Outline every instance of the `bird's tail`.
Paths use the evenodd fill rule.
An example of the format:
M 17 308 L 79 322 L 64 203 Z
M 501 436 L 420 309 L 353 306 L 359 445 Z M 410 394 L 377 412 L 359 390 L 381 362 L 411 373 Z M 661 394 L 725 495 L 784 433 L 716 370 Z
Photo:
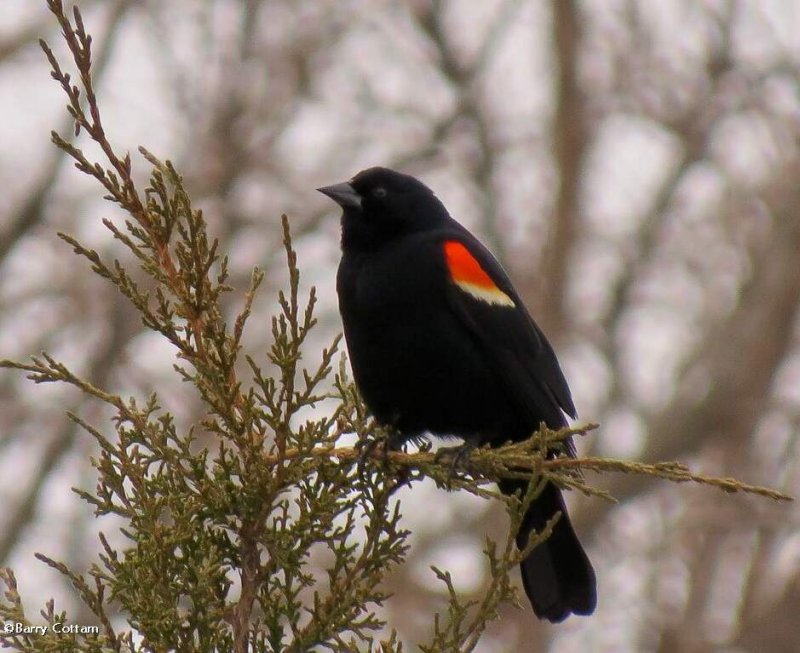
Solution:
M 521 563 L 521 573 L 525 591 L 537 616 L 555 623 L 560 622 L 572 613 L 583 615 L 590 615 L 596 607 L 596 582 L 594 570 L 571 525 L 560 490 L 551 483 L 547 483 L 542 492 L 529 506 L 516 537 L 517 546 L 521 548 L 527 544 L 529 533 L 540 532 L 555 514 L 562 513 L 549 537 L 542 543 L 535 547 Z M 520 491 L 523 496 L 528 484 L 522 481 L 506 480 L 499 483 L 502 493 L 509 494 Z

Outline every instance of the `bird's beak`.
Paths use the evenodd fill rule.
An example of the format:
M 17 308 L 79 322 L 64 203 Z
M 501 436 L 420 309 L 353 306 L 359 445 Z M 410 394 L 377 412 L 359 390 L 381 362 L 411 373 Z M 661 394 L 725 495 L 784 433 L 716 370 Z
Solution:
M 317 188 L 318 191 L 329 197 L 344 208 L 350 207 L 361 208 L 362 199 L 358 192 L 354 189 L 350 183 L 344 182 L 338 184 Z

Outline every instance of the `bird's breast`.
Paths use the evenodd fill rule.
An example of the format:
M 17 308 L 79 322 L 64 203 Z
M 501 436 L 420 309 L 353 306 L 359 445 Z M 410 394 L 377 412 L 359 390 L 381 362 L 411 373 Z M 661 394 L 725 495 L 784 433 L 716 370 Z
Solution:
M 340 307 L 350 359 L 356 382 L 369 407 L 380 421 L 391 424 L 409 433 L 428 431 L 436 434 L 469 437 L 477 430 L 494 432 L 497 415 L 507 414 L 506 403 L 494 372 L 487 363 L 484 352 L 475 342 L 472 334 L 458 318 L 449 305 L 446 285 L 449 281 L 443 261 L 431 257 L 417 257 L 400 251 L 392 251 L 392 256 L 369 258 L 359 261 L 346 258 L 341 263 L 337 282 Z

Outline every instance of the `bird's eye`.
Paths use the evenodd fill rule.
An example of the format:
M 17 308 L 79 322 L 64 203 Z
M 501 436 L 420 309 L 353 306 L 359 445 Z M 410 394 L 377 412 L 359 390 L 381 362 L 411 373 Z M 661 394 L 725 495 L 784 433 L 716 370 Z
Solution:
M 372 193 L 373 197 L 378 198 L 376 199 L 381 199 L 386 197 L 387 193 L 386 189 L 383 187 L 378 187 L 374 189 Z

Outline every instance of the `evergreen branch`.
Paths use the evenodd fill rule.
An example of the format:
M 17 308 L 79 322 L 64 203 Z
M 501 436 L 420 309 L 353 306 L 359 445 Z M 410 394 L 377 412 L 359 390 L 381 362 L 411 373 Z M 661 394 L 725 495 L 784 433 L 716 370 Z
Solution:
M 80 86 L 73 84 L 70 74 L 64 71 L 47 43 L 39 41 L 51 67 L 51 75 L 61 86 L 68 98 L 67 110 L 75 122 L 76 135 L 82 129 L 98 144 L 111 168 L 89 161 L 81 150 L 54 132 L 53 142 L 72 157 L 78 169 L 96 179 L 108 193 L 106 198 L 118 204 L 133 217 L 135 223 L 125 222 L 131 239 L 107 220 L 106 227 L 140 259 L 143 269 L 160 284 L 157 292 L 161 320 L 155 319 L 148 309 L 142 310 L 150 296 L 140 292 L 118 264 L 113 271 L 101 262 L 97 253 L 83 248 L 67 235 L 61 236 L 91 261 L 95 271 L 112 281 L 142 313 L 147 327 L 163 332 L 181 351 L 182 356 L 197 368 L 213 369 L 220 358 L 227 364 L 230 387 L 236 386 L 232 358 L 223 346 L 223 357 L 213 356 L 206 341 L 221 331 L 221 317 L 216 304 L 217 297 L 225 290 L 226 263 L 217 253 L 217 241 L 208 242 L 201 212 L 193 210 L 179 175 L 169 162 L 163 163 L 142 147 L 139 152 L 154 166 L 150 187 L 145 191 L 146 203 L 142 198 L 132 177 L 130 155 L 118 156 L 109 141 L 103 125 L 91 74 L 91 36 L 86 33 L 80 11 L 74 6 L 71 20 L 66 14 L 61 0 L 47 0 L 48 7 L 57 19 L 77 70 Z M 187 319 L 183 337 L 167 327 L 174 315 Z M 208 280 L 210 270 L 218 263 L 221 269 L 215 285 Z M 233 403 L 238 404 L 241 399 L 233 392 Z M 86 97 L 86 110 L 81 103 L 81 93 Z M 172 243 L 176 228 L 181 238 Z
M 424 653 L 436 653 L 455 650 L 459 653 L 469 653 L 475 649 L 488 623 L 496 618 L 499 605 L 504 602 L 517 603 L 516 593 L 510 582 L 509 572 L 535 548 L 549 537 L 561 514 L 552 517 L 540 532 L 532 533 L 525 547 L 521 550 L 517 549 L 515 536 L 530 505 L 540 494 L 546 485 L 544 481 L 531 478 L 524 496 L 504 497 L 511 523 L 502 551 L 498 552 L 497 544 L 488 538 L 483 552 L 488 561 L 490 580 L 487 587 L 483 588 L 480 600 L 462 601 L 455 590 L 449 573 L 432 566 L 438 579 L 445 583 L 449 598 L 446 621 L 437 613 L 434 618 L 434 630 L 430 643 L 419 646 Z
M 728 493 L 743 493 L 761 496 L 777 501 L 794 501 L 793 497 L 772 488 L 744 483 L 736 479 L 717 477 L 694 473 L 685 464 L 678 462 L 645 463 L 598 457 L 576 458 L 561 457 L 549 459 L 543 455 L 543 440 L 550 443 L 575 435 L 582 435 L 596 428 L 594 423 L 583 427 L 562 429 L 558 431 L 545 430 L 544 437 L 536 433 L 531 439 L 494 448 L 484 447 L 473 451 L 464 463 L 462 471 L 472 479 L 454 477 L 449 465 L 437 462 L 435 452 L 374 451 L 369 459 L 371 464 L 395 472 L 404 469 L 414 469 L 424 475 L 454 487 L 467 489 L 475 481 L 480 483 L 510 478 L 522 479 L 529 478 L 531 474 L 542 474 L 559 484 L 577 489 L 593 495 L 608 496 L 602 491 L 584 484 L 576 474 L 584 472 L 640 474 L 678 483 L 689 482 L 716 487 Z M 352 447 L 337 447 L 326 445 L 307 451 L 289 449 L 284 452 L 284 459 L 306 456 L 332 458 L 343 464 L 357 464 L 363 461 L 362 449 Z M 264 454 L 266 464 L 275 464 L 276 456 Z M 489 492 L 486 496 L 500 496 Z
M 73 57 L 86 98 L 88 115 L 80 102 L 81 89 L 72 83 L 70 74 L 63 72 L 53 52 L 44 40 L 40 40 L 40 44 L 52 68 L 51 75 L 61 86 L 68 98 L 67 110 L 75 121 L 75 136 L 83 129 L 97 143 L 112 166 L 113 170 L 105 170 L 98 164 L 92 164 L 75 148 L 54 132 L 53 137 L 54 143 L 74 158 L 79 169 L 93 176 L 104 185 L 112 200 L 117 202 L 145 227 L 149 225 L 149 217 L 141 202 L 131 175 L 131 162 L 128 154 L 119 159 L 107 139 L 98 108 L 91 71 L 92 59 L 91 52 L 92 38 L 86 32 L 80 12 L 77 7 L 73 7 L 73 21 L 67 16 L 61 0 L 47 0 L 48 7 L 61 26 L 61 32 Z

